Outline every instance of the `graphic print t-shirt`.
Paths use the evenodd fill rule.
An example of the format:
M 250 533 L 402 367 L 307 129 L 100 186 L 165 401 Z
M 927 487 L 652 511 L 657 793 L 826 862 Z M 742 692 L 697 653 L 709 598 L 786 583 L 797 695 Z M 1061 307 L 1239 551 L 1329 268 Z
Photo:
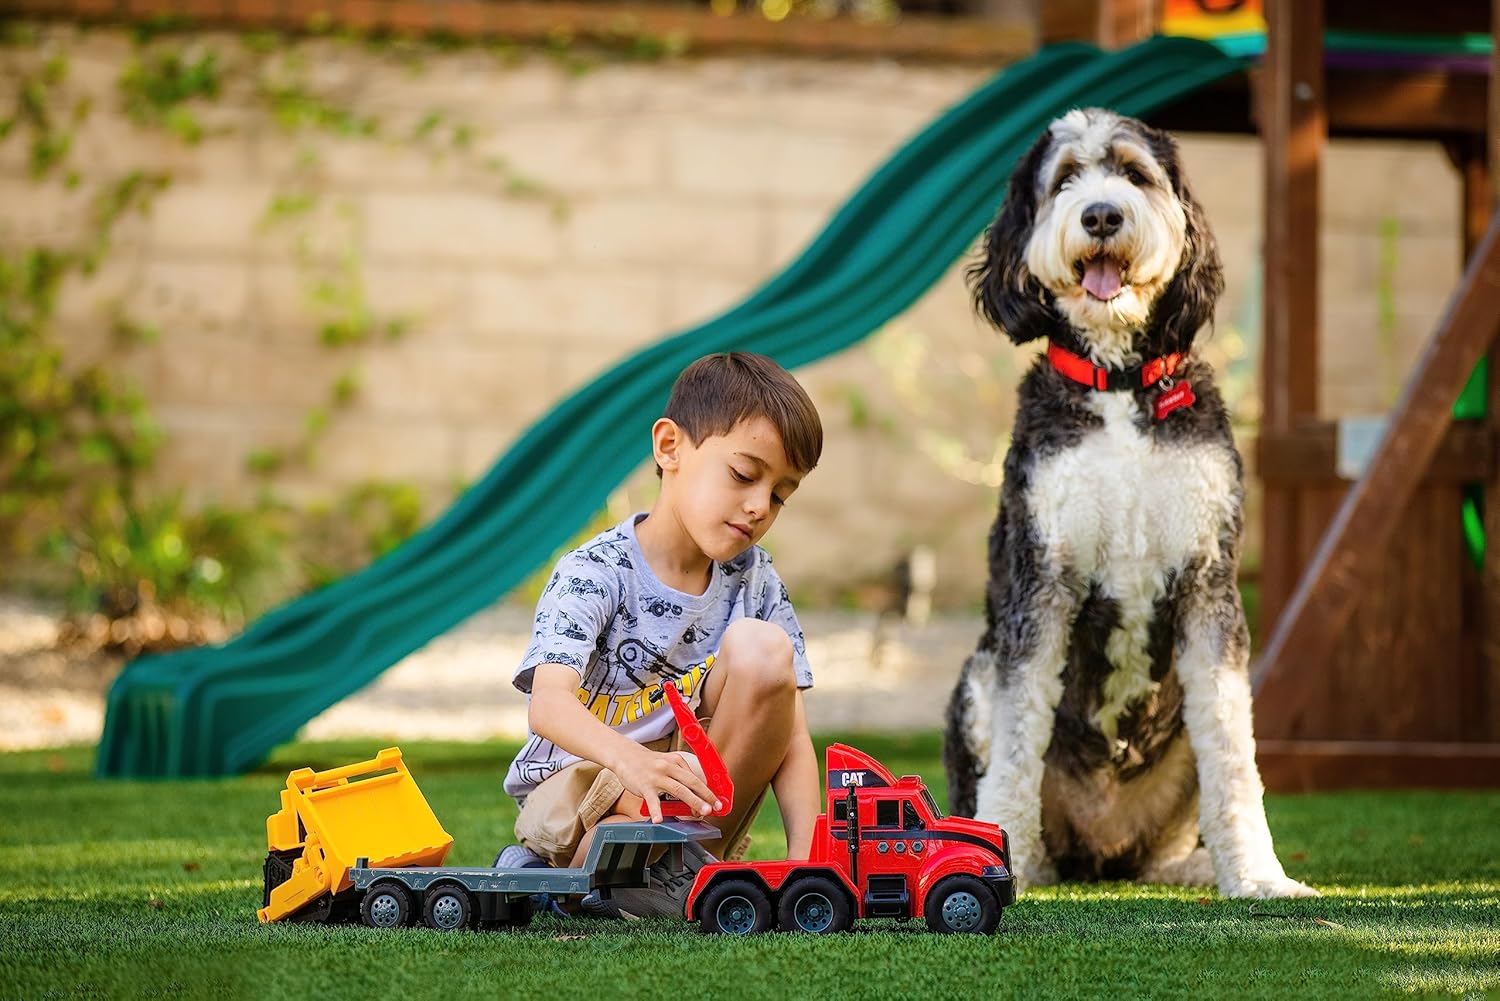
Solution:
M 579 672 L 578 698 L 597 718 L 640 744 L 669 735 L 676 723 L 659 689 L 662 682 L 670 680 L 691 701 L 701 685 L 727 628 L 740 618 L 758 618 L 781 626 L 793 641 L 795 674 L 800 689 L 813 685 L 803 634 L 785 588 L 765 551 L 755 546 L 730 561 L 712 564 L 709 587 L 700 595 L 688 594 L 663 585 L 649 568 L 635 535 L 635 525 L 647 515 L 637 514 L 562 557 L 537 604 L 531 642 L 512 680 L 518 689 L 530 694 L 535 667 L 553 662 L 571 667 Z M 504 786 L 507 793 L 522 798 L 552 773 L 581 759 L 532 733 L 509 769 Z

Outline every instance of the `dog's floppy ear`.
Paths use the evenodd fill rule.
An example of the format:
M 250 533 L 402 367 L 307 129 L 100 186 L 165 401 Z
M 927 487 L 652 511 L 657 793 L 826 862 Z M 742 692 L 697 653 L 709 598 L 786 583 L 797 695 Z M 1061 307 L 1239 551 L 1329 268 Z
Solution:
M 1005 200 L 996 218 L 987 230 L 981 259 L 970 268 L 968 273 L 977 309 L 1018 344 L 1044 336 L 1055 323 L 1048 294 L 1025 266 L 1025 254 L 1037 212 L 1037 176 L 1051 141 L 1050 129 L 1041 136 L 1017 165 L 1011 176 Z
M 1155 304 L 1153 322 L 1147 326 L 1160 341 L 1156 346 L 1164 352 L 1186 350 L 1192 343 L 1199 329 L 1213 320 L 1214 308 L 1225 287 L 1222 264 L 1217 246 L 1203 210 L 1192 195 L 1179 163 L 1177 146 L 1170 136 L 1159 130 L 1147 129 L 1148 138 L 1154 154 L 1166 172 L 1186 217 L 1184 249 L 1177 271 Z

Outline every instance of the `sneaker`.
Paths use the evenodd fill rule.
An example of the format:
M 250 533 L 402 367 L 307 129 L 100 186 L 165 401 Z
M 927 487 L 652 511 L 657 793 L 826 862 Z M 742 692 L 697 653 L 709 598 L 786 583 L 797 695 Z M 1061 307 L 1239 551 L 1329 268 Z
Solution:
M 492 868 L 503 869 L 550 867 L 550 863 L 525 846 L 518 844 L 505 846 L 496 856 Z
M 580 911 L 591 916 L 632 920 L 654 916 L 683 917 L 688 893 L 699 871 L 704 865 L 718 861 L 696 842 L 682 843 L 683 866 L 679 869 L 672 865 L 670 850 L 647 869 L 648 886 L 613 888 L 606 899 L 599 890 L 592 891 L 579 902 Z

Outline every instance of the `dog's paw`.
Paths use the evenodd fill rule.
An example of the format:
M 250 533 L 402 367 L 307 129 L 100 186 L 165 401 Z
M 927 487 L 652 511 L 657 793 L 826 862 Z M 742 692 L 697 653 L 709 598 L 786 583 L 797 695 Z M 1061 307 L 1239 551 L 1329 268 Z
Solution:
M 1216 875 L 1212 859 L 1206 848 L 1200 846 L 1185 857 L 1156 861 L 1147 867 L 1137 881 L 1143 884 L 1165 884 L 1194 886 L 1215 885 Z
M 1056 884 L 1059 880 L 1056 868 L 1050 861 L 1043 860 L 1033 863 L 1018 863 L 1015 872 L 1018 889 Z
M 1261 879 L 1255 878 L 1227 879 L 1221 882 L 1219 888 L 1221 893 L 1227 897 L 1267 899 L 1272 898 L 1304 898 L 1321 896 L 1318 890 L 1284 875 L 1278 875 L 1273 877 Z

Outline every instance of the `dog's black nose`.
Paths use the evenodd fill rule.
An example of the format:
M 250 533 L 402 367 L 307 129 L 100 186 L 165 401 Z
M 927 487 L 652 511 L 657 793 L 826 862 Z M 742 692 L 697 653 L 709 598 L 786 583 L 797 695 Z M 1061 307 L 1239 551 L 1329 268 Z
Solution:
M 1110 236 L 1117 232 L 1123 222 L 1123 215 L 1118 206 L 1107 202 L 1097 202 L 1089 205 L 1083 210 L 1082 221 L 1084 228 L 1089 235 L 1101 239 Z

